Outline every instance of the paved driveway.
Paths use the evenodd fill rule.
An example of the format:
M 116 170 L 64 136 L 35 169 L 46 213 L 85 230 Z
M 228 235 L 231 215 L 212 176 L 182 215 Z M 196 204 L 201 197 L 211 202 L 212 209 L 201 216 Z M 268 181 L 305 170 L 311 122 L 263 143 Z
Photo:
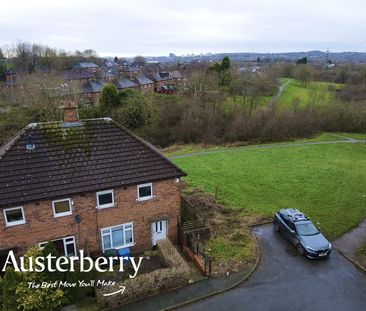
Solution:
M 241 286 L 228 292 L 184 307 L 178 310 L 206 310 L 213 311 L 218 310 L 237 311 L 265 311 L 269 310 L 278 311 L 287 311 L 308 310 L 319 311 L 366 311 L 366 276 L 335 251 L 333 251 L 329 259 L 317 261 L 311 261 L 297 255 L 294 248 L 278 234 L 274 232 L 271 224 L 255 229 L 260 241 L 262 252 L 261 262 L 251 278 Z

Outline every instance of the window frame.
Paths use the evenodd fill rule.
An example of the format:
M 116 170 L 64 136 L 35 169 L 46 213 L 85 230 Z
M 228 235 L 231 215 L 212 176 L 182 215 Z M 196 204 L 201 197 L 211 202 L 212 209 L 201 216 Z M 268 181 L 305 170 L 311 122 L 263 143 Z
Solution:
M 19 207 L 7 208 L 3 209 L 4 218 L 6 227 L 16 226 L 19 225 L 26 224 L 26 220 L 25 216 L 24 207 L 22 206 L 17 206 Z M 18 210 L 16 209 L 20 209 L 22 213 L 23 219 L 18 221 L 8 222 L 7 216 L 6 213 L 7 211 Z
M 153 191 L 153 183 L 151 182 L 152 183 L 147 183 L 138 185 L 137 188 L 137 201 L 139 202 L 149 200 L 154 198 L 155 197 Z M 139 192 L 140 188 L 146 187 L 150 186 L 151 190 L 151 195 L 149 196 L 144 197 L 140 197 L 140 193 Z
M 53 200 L 52 202 L 52 206 L 53 210 L 54 218 L 62 217 L 72 215 L 73 211 L 72 207 L 72 203 L 71 198 L 64 198 L 66 199 Z M 55 204 L 55 203 L 62 202 L 64 201 L 68 201 L 69 202 L 69 206 L 70 210 L 68 212 L 56 213 Z
M 101 241 L 103 254 L 106 250 L 113 249 L 121 249 L 133 246 L 135 245 L 134 233 L 134 229 L 133 222 L 128 222 L 130 223 L 125 223 L 112 226 L 108 227 L 101 228 L 100 231 Z M 112 229 L 122 226 L 124 241 L 126 243 L 125 226 L 129 226 L 130 224 L 131 228 L 126 229 L 131 231 L 132 241 L 131 243 L 127 243 L 122 246 L 114 247 L 112 239 Z M 108 236 L 107 235 L 109 236 L 111 244 L 111 248 L 104 248 L 104 236 Z M 102 232 L 106 230 L 110 230 L 109 231 L 108 233 L 104 233 Z
M 114 191 L 113 189 L 109 189 L 109 190 L 100 191 L 96 192 L 97 208 L 99 209 L 110 208 L 115 206 Z M 99 200 L 99 195 L 107 194 L 110 193 L 112 194 L 112 203 L 111 203 L 100 205 Z
M 77 252 L 76 241 L 75 236 L 68 236 L 66 237 L 60 238 L 49 240 L 52 242 L 62 240 L 63 242 L 64 252 L 66 254 L 61 256 L 74 257 L 77 256 Z M 68 255 L 67 252 L 67 245 L 69 244 L 73 244 L 75 252 L 75 255 L 71 256 Z M 42 249 L 45 247 L 43 246 L 49 242 L 47 241 L 43 242 L 38 243 L 38 247 Z M 72 239 L 72 241 L 68 241 L 66 242 L 67 239 Z

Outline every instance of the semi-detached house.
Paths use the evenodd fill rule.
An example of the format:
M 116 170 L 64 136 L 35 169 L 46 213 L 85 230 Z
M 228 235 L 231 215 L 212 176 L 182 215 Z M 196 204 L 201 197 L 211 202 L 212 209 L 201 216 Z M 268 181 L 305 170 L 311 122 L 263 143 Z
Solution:
M 22 254 L 31 246 L 53 241 L 60 254 L 71 256 L 82 248 L 92 256 L 98 256 L 108 250 L 129 247 L 133 254 L 152 248 L 159 239 L 169 238 L 173 243 L 177 243 L 177 231 L 180 214 L 180 179 L 185 173 L 159 153 L 156 149 L 109 118 L 82 120 L 78 120 L 76 107 L 70 102 L 64 107 L 64 122 L 59 122 L 30 124 L 19 134 L 0 149 L 0 258 L 6 256 L 9 250 L 15 250 L 18 255 Z

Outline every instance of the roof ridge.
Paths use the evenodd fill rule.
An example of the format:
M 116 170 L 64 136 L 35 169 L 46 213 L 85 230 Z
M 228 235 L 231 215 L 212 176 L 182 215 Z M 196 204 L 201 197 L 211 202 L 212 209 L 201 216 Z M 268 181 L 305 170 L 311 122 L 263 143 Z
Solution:
M 3 156 L 14 144 L 21 136 L 21 135 L 25 133 L 28 128 L 29 128 L 31 123 L 25 127 L 20 130 L 16 135 L 11 138 L 1 146 L 0 147 L 0 160 L 1 160 Z
M 65 123 L 62 121 L 47 121 L 45 122 L 34 122 L 30 123 L 24 127 L 19 131 L 11 138 L 4 143 L 4 144 L 0 146 L 0 160 L 4 152 L 8 151 L 11 146 L 19 139 L 21 135 L 25 133 L 26 130 L 35 126 L 40 125 L 49 125 L 54 124 Z M 79 121 L 97 121 L 102 120 L 108 122 L 110 122 L 112 119 L 108 117 L 103 117 L 99 118 L 96 118 L 82 119 Z

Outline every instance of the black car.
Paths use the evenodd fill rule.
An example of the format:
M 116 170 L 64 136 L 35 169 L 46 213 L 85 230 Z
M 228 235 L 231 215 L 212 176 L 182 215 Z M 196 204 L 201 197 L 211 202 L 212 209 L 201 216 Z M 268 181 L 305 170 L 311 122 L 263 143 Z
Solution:
M 273 223 L 275 231 L 280 232 L 289 242 L 295 246 L 299 255 L 304 256 L 311 259 L 328 257 L 332 250 L 332 245 L 321 233 L 317 227 L 312 223 L 310 219 L 296 209 L 290 208 L 288 209 L 282 209 L 275 214 Z

